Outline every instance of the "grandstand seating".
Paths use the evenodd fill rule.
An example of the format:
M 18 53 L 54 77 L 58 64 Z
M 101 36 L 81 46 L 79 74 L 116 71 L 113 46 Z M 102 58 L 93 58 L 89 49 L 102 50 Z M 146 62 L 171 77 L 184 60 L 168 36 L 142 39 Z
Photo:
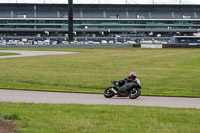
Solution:
M 76 18 L 82 18 L 81 15 L 81 14 L 80 10 L 74 10 L 73 13 L 73 17 Z
M 166 11 L 154 10 L 155 11 L 151 11 L 152 18 L 157 19 L 173 19 L 172 16 L 171 12 L 170 11 Z
M 26 18 L 34 18 L 34 11 L 32 10 L 14 10 L 13 13 L 13 17 L 15 18 L 19 18 L 20 16 L 24 16 Z
M 188 18 L 195 19 L 200 18 L 200 8 L 198 9 L 194 9 L 194 10 L 188 7 L 188 9 L 181 8 L 179 9 L 172 7 L 165 8 L 165 10 L 158 6 L 159 7 L 153 8 L 155 7 L 149 8 L 138 8 L 140 7 L 134 8 L 127 8 L 123 6 L 122 8 L 118 9 L 111 7 L 106 8 L 106 6 L 101 8 L 89 8 L 83 7 L 85 8 L 79 8 L 75 6 L 73 13 L 74 18 L 120 18 L 124 19 L 127 18 L 131 18 L 138 19 L 136 18 L 151 19 L 184 19 Z M 42 18 L 56 18 L 60 17 L 61 18 L 66 17 L 68 16 L 68 12 L 67 7 L 64 6 L 60 8 L 60 5 L 52 6 L 54 5 L 46 5 L 42 4 L 36 5 L 36 9 L 34 9 L 34 5 L 35 4 L 26 6 L 20 5 L 9 4 L 7 5 L 0 5 L 0 18 L 7 18 L 14 17 L 12 18 L 23 17 L 19 15 L 25 15 L 27 19 L 28 18 L 35 18 L 33 17 Z M 35 17 L 34 15 L 34 11 L 36 15 Z M 182 16 L 185 15 L 185 18 Z
M 0 18 L 10 18 L 11 16 L 11 11 L 9 10 L 4 10 L 0 9 Z
M 68 11 L 60 11 L 60 17 L 63 18 L 67 18 L 68 16 Z
M 149 32 L 159 32 L 159 34 L 165 32 L 166 35 L 179 32 L 183 32 L 183 34 L 191 34 L 199 31 L 198 26 L 200 23 L 200 9 L 199 5 L 139 5 L 135 4 L 129 5 L 117 5 L 107 4 L 109 5 L 101 4 L 74 4 L 73 9 L 74 24 L 74 28 L 80 35 L 84 34 L 79 32 L 91 32 L 90 35 L 95 33 L 102 35 L 108 34 L 108 31 L 109 29 L 113 33 L 109 33 L 110 34 L 126 34 L 126 32 L 132 32 L 128 34 L 132 34 L 134 29 L 139 33 L 149 35 L 148 31 Z M 3 25 L 0 25 L 0 34 L 4 34 L 5 30 L 6 31 L 11 34 L 15 34 L 10 31 L 30 31 L 36 33 L 36 31 L 41 32 L 45 30 L 58 33 L 59 32 L 66 32 L 63 34 L 67 34 L 67 27 L 68 9 L 68 5 L 64 4 L 0 4 L 0 23 Z M 84 28 L 87 26 L 89 28 Z M 14 19 L 7 19 L 12 18 Z M 169 19 L 171 20 L 164 20 Z
M 103 11 L 99 10 L 91 10 L 93 11 L 89 10 L 84 10 L 82 11 L 83 15 L 83 18 L 103 18 L 104 16 L 103 15 Z
M 37 11 L 37 18 L 57 18 L 57 12 L 55 11 L 48 10 L 50 11 Z
M 127 18 L 126 13 L 126 11 L 124 10 L 105 10 L 106 14 L 106 18 Z
M 195 19 L 194 12 L 195 11 L 187 11 L 181 10 L 183 11 L 174 11 L 175 19 L 184 19 L 183 15 L 187 16 L 191 16 L 191 19 Z
M 200 19 L 200 11 L 196 11 L 197 18 Z
M 138 16 L 144 16 L 144 18 L 149 19 L 150 18 L 149 13 L 148 11 L 144 10 L 128 10 L 129 16 L 129 18 L 142 18 Z

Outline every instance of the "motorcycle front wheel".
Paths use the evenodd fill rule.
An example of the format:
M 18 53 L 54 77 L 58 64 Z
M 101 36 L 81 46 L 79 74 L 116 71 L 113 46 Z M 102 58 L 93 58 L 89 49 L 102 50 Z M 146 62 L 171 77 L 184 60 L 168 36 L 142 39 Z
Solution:
M 111 98 L 115 95 L 113 91 L 111 89 L 114 87 L 108 87 L 104 92 L 104 97 L 109 98 Z
M 129 93 L 129 97 L 130 99 L 134 99 L 138 98 L 141 94 L 141 90 L 138 88 L 133 88 Z

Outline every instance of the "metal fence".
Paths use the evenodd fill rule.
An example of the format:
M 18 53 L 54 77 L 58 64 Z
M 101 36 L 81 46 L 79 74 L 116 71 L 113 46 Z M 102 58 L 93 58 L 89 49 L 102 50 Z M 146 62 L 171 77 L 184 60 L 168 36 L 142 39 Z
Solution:
M 59 44 L 57 45 L 0 45 L 0 48 L 113 48 L 128 47 L 132 47 L 132 44 L 69 44 L 67 45 Z

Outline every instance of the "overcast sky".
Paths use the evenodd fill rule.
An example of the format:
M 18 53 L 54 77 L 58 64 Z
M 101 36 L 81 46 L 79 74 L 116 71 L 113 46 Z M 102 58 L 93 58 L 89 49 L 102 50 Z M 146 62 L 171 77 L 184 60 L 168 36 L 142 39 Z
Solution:
M 126 4 L 124 3 L 133 4 L 153 4 L 151 3 L 158 4 L 181 4 L 179 3 L 184 4 L 200 4 L 200 0 L 73 0 L 74 3 L 79 4 L 87 4 L 85 3 L 94 4 L 98 4 L 96 3 L 105 4 Z M 0 3 L 68 3 L 68 0 L 0 0 Z

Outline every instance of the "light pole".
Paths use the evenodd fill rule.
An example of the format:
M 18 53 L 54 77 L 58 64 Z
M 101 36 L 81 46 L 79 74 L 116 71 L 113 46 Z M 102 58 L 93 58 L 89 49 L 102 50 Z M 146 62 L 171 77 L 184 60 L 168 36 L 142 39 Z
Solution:
M 69 43 L 73 41 L 73 0 L 68 0 L 68 35 Z

